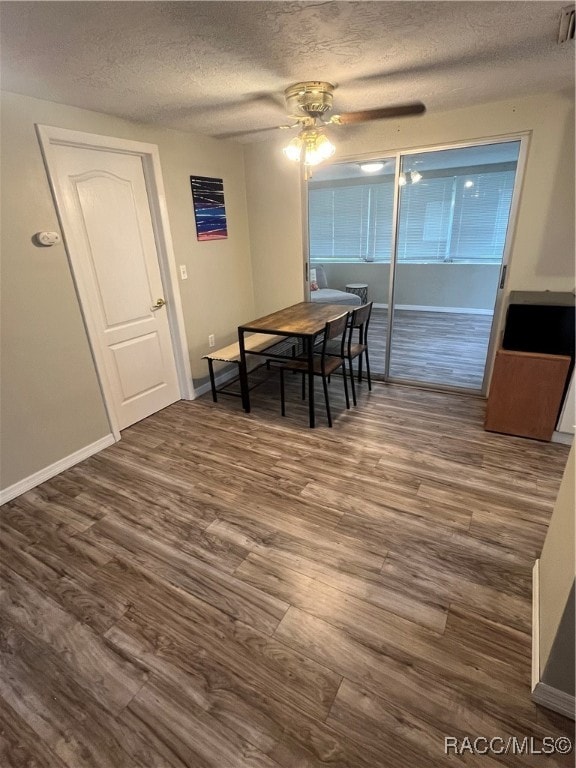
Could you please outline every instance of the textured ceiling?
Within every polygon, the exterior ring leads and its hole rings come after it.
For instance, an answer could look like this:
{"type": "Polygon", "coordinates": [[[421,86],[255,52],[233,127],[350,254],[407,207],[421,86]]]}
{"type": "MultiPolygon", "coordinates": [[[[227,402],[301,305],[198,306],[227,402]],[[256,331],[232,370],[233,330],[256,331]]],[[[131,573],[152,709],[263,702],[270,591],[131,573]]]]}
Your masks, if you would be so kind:
{"type": "MultiPolygon", "coordinates": [[[[5,2],[0,3],[2,88],[15,92],[150,123],[217,136],[237,131],[263,129],[284,122],[283,88],[302,79],[324,79],[336,84],[335,111],[342,112],[421,100],[431,112],[551,90],[574,88],[574,42],[557,45],[560,10],[567,2],[245,2],[237,0],[230,2],[5,2]]],[[[270,136],[256,133],[249,140],[270,136]]]]}

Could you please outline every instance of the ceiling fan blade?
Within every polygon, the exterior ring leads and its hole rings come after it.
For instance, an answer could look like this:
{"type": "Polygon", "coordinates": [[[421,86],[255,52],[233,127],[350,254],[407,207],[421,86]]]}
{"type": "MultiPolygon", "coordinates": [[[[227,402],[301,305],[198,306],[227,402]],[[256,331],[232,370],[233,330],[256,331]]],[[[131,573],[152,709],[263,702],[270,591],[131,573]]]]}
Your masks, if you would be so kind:
{"type": "Polygon", "coordinates": [[[233,132],[230,132],[214,135],[215,138],[225,139],[238,137],[272,131],[293,129],[300,126],[309,119],[306,117],[289,115],[287,116],[295,121],[293,124],[284,124],[263,128],[259,128],[233,132]]]}
{"type": "Polygon", "coordinates": [[[239,131],[222,133],[220,134],[213,134],[214,138],[223,139],[228,139],[251,135],[272,131],[277,131],[280,129],[288,129],[295,126],[290,125],[278,125],[265,128],[257,128],[239,131]]]}
{"type": "Polygon", "coordinates": [[[382,119],[416,115],[423,114],[426,110],[425,105],[419,101],[414,103],[354,112],[346,113],[339,115],[334,115],[330,121],[339,124],[346,125],[382,119]]]}

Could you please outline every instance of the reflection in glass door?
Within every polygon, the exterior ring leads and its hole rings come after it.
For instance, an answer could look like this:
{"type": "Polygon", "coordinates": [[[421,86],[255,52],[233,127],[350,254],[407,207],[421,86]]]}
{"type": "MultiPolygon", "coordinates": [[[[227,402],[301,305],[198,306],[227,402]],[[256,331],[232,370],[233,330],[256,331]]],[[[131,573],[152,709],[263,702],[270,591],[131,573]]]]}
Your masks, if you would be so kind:
{"type": "Polygon", "coordinates": [[[308,194],[310,299],[314,302],[343,303],[351,309],[358,296],[374,303],[370,326],[370,358],[372,375],[383,377],[385,370],[388,312],[389,280],[394,224],[394,202],[396,167],[396,159],[383,157],[376,160],[340,163],[314,168],[312,177],[308,181],[308,194]]]}
{"type": "Polygon", "coordinates": [[[499,286],[520,147],[520,140],[401,155],[399,177],[399,201],[394,278],[394,302],[389,359],[389,378],[452,388],[480,391],[482,387],[497,294],[499,286]]]}

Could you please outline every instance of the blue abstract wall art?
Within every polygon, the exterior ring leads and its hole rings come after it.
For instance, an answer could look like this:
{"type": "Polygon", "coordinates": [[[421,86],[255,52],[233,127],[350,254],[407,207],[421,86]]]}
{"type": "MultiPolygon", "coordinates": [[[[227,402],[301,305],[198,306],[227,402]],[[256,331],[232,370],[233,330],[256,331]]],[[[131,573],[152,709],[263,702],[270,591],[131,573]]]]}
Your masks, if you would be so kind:
{"type": "Polygon", "coordinates": [[[228,234],[224,198],[223,179],[199,176],[190,176],[192,190],[197,236],[198,241],[203,241],[227,238],[228,234]]]}

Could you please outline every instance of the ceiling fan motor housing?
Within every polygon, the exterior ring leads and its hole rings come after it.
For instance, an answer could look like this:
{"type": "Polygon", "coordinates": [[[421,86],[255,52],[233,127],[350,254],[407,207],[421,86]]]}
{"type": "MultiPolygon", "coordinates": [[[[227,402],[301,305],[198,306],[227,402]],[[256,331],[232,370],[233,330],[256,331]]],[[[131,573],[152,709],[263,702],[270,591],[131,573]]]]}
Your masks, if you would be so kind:
{"type": "Polygon", "coordinates": [[[304,81],[293,85],[287,88],[284,93],[288,112],[293,115],[302,114],[314,117],[318,117],[332,109],[334,86],[328,82],[320,81],[304,81]]]}

